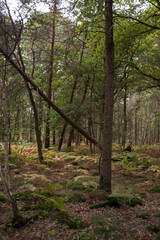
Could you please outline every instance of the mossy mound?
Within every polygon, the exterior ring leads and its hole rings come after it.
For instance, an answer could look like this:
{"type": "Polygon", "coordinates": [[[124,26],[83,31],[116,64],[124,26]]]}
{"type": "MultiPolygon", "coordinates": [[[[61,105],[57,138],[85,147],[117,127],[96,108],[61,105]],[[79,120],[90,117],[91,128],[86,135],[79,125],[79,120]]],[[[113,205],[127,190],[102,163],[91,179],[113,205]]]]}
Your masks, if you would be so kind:
{"type": "Polygon", "coordinates": [[[12,222],[13,227],[15,228],[19,228],[25,225],[27,221],[27,219],[19,215],[18,217],[13,219],[12,222]]]}
{"type": "Polygon", "coordinates": [[[68,202],[85,202],[86,200],[82,192],[80,191],[72,191],[71,193],[70,191],[68,198],[68,202]]]}
{"type": "Polygon", "coordinates": [[[144,219],[149,219],[149,214],[147,213],[142,213],[136,216],[139,218],[144,219]]]}
{"type": "Polygon", "coordinates": [[[58,221],[58,222],[67,226],[71,229],[81,229],[86,227],[87,225],[86,223],[80,220],[81,219],[76,216],[69,216],[67,212],[60,212],[56,211],[51,215],[51,219],[54,221],[58,221]]]}
{"type": "Polygon", "coordinates": [[[156,225],[149,225],[147,228],[148,231],[156,233],[160,232],[160,228],[156,225]]]}
{"type": "Polygon", "coordinates": [[[148,192],[153,193],[160,193],[160,185],[157,185],[148,190],[148,192]]]}
{"type": "Polygon", "coordinates": [[[1,193],[0,193],[0,202],[4,203],[10,200],[8,198],[5,194],[1,193]]]}
{"type": "Polygon", "coordinates": [[[99,203],[96,204],[90,207],[90,209],[95,209],[107,206],[112,207],[114,207],[119,208],[122,204],[126,204],[132,207],[136,206],[137,205],[142,205],[142,200],[138,198],[135,198],[120,196],[112,194],[112,195],[109,196],[105,202],[99,203]]]}
{"type": "Polygon", "coordinates": [[[25,218],[20,215],[18,215],[15,219],[14,217],[12,221],[6,223],[6,231],[8,232],[13,228],[20,228],[26,224],[28,220],[26,219],[28,218],[25,218]]]}
{"type": "Polygon", "coordinates": [[[26,191],[18,193],[14,195],[16,200],[18,201],[22,201],[26,203],[31,203],[33,201],[33,197],[32,196],[33,191],[27,190],[26,191]]]}

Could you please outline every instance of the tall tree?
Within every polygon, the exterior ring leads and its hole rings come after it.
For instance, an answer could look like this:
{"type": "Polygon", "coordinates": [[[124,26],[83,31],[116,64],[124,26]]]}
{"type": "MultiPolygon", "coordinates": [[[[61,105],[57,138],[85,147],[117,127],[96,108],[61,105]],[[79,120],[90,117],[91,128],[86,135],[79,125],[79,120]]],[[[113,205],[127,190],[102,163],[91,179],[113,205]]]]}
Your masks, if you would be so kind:
{"type": "Polygon", "coordinates": [[[103,131],[102,150],[102,156],[100,168],[100,188],[106,190],[109,194],[112,190],[111,189],[111,166],[112,144],[112,120],[113,116],[114,96],[114,53],[113,32],[113,19],[112,0],[105,0],[105,54],[106,58],[105,60],[106,82],[105,100],[104,117],[103,131]]]}
{"type": "MultiPolygon", "coordinates": [[[[48,88],[48,97],[51,101],[51,97],[52,93],[54,97],[54,92],[52,92],[52,87],[53,71],[53,64],[54,50],[55,34],[55,21],[56,17],[57,5],[58,1],[56,0],[54,0],[53,12],[52,21],[51,39],[50,44],[50,56],[49,67],[49,71],[48,88]]],[[[50,119],[50,105],[48,105],[47,117],[46,121],[46,125],[45,142],[45,148],[49,148],[50,144],[50,129],[49,125],[50,119]]],[[[54,98],[53,99],[54,101],[54,98]]]]}

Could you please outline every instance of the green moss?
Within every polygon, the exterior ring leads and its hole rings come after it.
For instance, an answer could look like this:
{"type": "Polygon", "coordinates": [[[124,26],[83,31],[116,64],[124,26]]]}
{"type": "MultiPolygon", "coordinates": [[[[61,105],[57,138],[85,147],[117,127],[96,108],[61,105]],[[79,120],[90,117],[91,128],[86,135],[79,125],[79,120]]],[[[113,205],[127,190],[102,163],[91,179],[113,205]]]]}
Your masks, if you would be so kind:
{"type": "Polygon", "coordinates": [[[98,228],[97,228],[94,230],[95,234],[102,236],[106,235],[105,236],[105,237],[109,236],[108,235],[109,230],[108,232],[109,229],[105,227],[100,227],[98,228]]]}
{"type": "Polygon", "coordinates": [[[25,225],[27,221],[26,218],[23,217],[19,215],[18,217],[13,219],[12,224],[14,228],[19,228],[25,225]]]}
{"type": "Polygon", "coordinates": [[[160,193],[160,185],[157,185],[148,190],[148,192],[155,193],[160,193]]]}
{"type": "Polygon", "coordinates": [[[63,224],[69,221],[69,216],[67,212],[63,212],[55,211],[56,212],[52,213],[51,218],[53,221],[58,221],[58,222],[63,224]]]}
{"type": "Polygon", "coordinates": [[[132,207],[136,206],[137,205],[142,205],[143,204],[141,199],[137,198],[128,198],[130,199],[126,199],[127,206],[128,205],[132,207]]]}
{"type": "Polygon", "coordinates": [[[8,197],[4,194],[2,193],[0,193],[0,202],[4,202],[2,203],[9,201],[8,197]]]}
{"type": "Polygon", "coordinates": [[[78,239],[81,240],[93,240],[95,239],[95,235],[93,231],[94,230],[86,229],[82,229],[84,230],[79,230],[74,232],[73,234],[68,240],[78,239]]]}
{"type": "Polygon", "coordinates": [[[149,219],[149,214],[147,213],[142,213],[136,216],[139,218],[144,219],[149,219]]]}
{"type": "Polygon", "coordinates": [[[19,156],[15,155],[16,154],[11,154],[9,157],[9,164],[13,164],[14,165],[18,168],[22,167],[21,166],[20,164],[20,160],[19,156]]]}
{"type": "Polygon", "coordinates": [[[81,219],[76,216],[69,216],[67,212],[59,212],[58,211],[54,212],[51,216],[51,219],[54,221],[58,221],[58,222],[67,226],[71,229],[81,229],[86,227],[88,225],[85,222],[81,221],[81,219]]]}
{"type": "MultiPolygon", "coordinates": [[[[73,190],[85,190],[85,187],[81,184],[83,183],[78,182],[75,182],[71,183],[67,183],[66,182],[65,187],[73,190]]],[[[63,183],[63,185],[64,185],[64,184],[63,183]]]]}
{"type": "Polygon", "coordinates": [[[148,231],[156,233],[160,232],[160,228],[158,226],[154,225],[149,225],[147,228],[148,231]]]}
{"type": "Polygon", "coordinates": [[[20,228],[26,224],[27,223],[27,219],[23,217],[20,215],[19,215],[15,218],[13,218],[13,220],[9,222],[6,223],[6,231],[9,232],[14,228],[20,228]]]}
{"type": "Polygon", "coordinates": [[[15,197],[17,201],[22,201],[26,203],[31,203],[33,200],[32,195],[33,191],[27,190],[26,191],[15,194],[15,197]]]}
{"type": "Polygon", "coordinates": [[[160,218],[160,213],[158,213],[153,216],[159,218],[160,218]]]}
{"type": "Polygon", "coordinates": [[[108,219],[104,216],[99,215],[95,215],[93,216],[92,217],[92,222],[97,225],[104,226],[108,224],[108,221],[105,219],[108,219]]]}
{"type": "Polygon", "coordinates": [[[85,202],[86,200],[82,192],[78,191],[72,191],[71,193],[70,191],[68,198],[68,202],[85,202]]]}
{"type": "Polygon", "coordinates": [[[99,203],[94,205],[89,208],[91,209],[95,209],[99,208],[104,207],[107,205],[111,207],[115,207],[118,208],[123,204],[125,203],[126,204],[132,207],[136,206],[138,203],[138,205],[142,205],[142,200],[138,199],[140,198],[136,198],[132,197],[134,198],[124,196],[120,196],[115,194],[113,194],[109,196],[105,202],[99,203]]]}

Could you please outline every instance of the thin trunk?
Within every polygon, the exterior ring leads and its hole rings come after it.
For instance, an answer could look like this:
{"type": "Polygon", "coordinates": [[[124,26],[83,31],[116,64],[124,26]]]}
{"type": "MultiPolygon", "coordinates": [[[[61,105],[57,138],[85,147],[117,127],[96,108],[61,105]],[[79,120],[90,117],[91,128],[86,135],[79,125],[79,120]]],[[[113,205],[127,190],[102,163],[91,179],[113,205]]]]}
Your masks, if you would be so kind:
{"type": "Polygon", "coordinates": [[[106,58],[105,62],[106,78],[106,86],[105,99],[104,118],[103,134],[102,151],[102,156],[100,168],[100,188],[105,190],[105,191],[109,193],[112,191],[111,184],[111,166],[112,144],[112,121],[113,117],[114,95],[114,84],[113,86],[114,80],[114,53],[113,32],[113,21],[112,4],[112,0],[105,0],[105,54],[106,58]]]}
{"type": "MultiPolygon", "coordinates": [[[[55,34],[55,22],[56,12],[57,0],[54,0],[53,14],[52,29],[52,33],[50,45],[50,54],[49,71],[48,88],[48,97],[51,101],[52,84],[53,74],[53,62],[54,50],[55,34]]],[[[46,121],[46,125],[45,142],[45,148],[49,148],[50,146],[50,128],[49,124],[50,118],[50,106],[48,103],[47,117],[46,121]]]]}
{"type": "MultiPolygon", "coordinates": [[[[32,91],[29,85],[29,82],[28,82],[26,77],[25,76],[25,68],[21,52],[21,50],[22,49],[18,48],[19,55],[22,66],[22,69],[24,70],[19,69],[24,73],[24,75],[22,75],[28,92],[30,101],[34,114],[35,128],[37,144],[38,151],[38,155],[40,163],[44,162],[43,161],[42,149],[41,134],[39,127],[39,123],[37,107],[33,96],[32,91]]],[[[33,79],[34,67],[34,60],[33,63],[32,77],[33,79]]]]}
{"type": "Polygon", "coordinates": [[[14,197],[14,196],[11,191],[11,187],[9,175],[9,171],[8,148],[9,144],[8,135],[8,119],[7,104],[6,93],[5,84],[4,84],[1,79],[0,84],[0,89],[2,89],[2,106],[3,110],[4,128],[4,164],[5,162],[4,171],[2,168],[1,158],[0,161],[0,175],[6,191],[9,198],[11,202],[14,218],[14,219],[18,218],[19,214],[18,213],[18,209],[16,201],[14,197]]]}
{"type": "Polygon", "coordinates": [[[124,102],[123,109],[123,133],[122,137],[123,135],[122,140],[122,144],[123,148],[125,148],[126,140],[127,126],[127,113],[126,115],[127,107],[126,101],[127,99],[127,88],[125,85],[124,89],[124,93],[123,104],[124,102]]]}
{"type": "MultiPolygon", "coordinates": [[[[89,83],[90,77],[89,79],[89,75],[88,78],[85,84],[85,87],[83,95],[80,103],[79,106],[83,104],[85,100],[87,95],[87,91],[89,83]]],[[[76,129],[72,128],[71,129],[69,135],[67,146],[68,147],[72,146],[71,145],[72,140],[74,135],[74,130],[76,129]]],[[[76,122],[78,120],[77,118],[76,122]]]]}
{"type": "MultiPolygon", "coordinates": [[[[72,103],[74,95],[78,80],[79,76],[79,74],[77,74],[75,78],[73,86],[71,95],[69,103],[70,104],[72,103]]],[[[65,133],[67,125],[67,123],[66,121],[63,127],[63,130],[62,131],[60,140],[58,148],[59,152],[61,148],[63,143],[63,140],[65,133]]],[[[82,62],[85,46],[85,41],[87,37],[87,32],[86,32],[82,46],[82,49],[80,54],[79,67],[80,68],[82,64],[82,62]]],[[[72,139],[72,135],[70,138],[70,135],[68,141],[69,145],[71,145],[70,141],[71,142],[69,139],[72,139]]],[[[72,134],[71,131],[70,134],[72,134]]]]}
{"type": "Polygon", "coordinates": [[[35,126],[36,138],[37,141],[38,155],[40,163],[43,163],[42,147],[41,136],[39,126],[38,112],[37,109],[33,96],[32,92],[27,81],[25,81],[29,96],[31,104],[33,109],[34,115],[35,126]]]}
{"type": "Polygon", "coordinates": [[[137,107],[135,110],[135,145],[137,145],[137,107]]]}

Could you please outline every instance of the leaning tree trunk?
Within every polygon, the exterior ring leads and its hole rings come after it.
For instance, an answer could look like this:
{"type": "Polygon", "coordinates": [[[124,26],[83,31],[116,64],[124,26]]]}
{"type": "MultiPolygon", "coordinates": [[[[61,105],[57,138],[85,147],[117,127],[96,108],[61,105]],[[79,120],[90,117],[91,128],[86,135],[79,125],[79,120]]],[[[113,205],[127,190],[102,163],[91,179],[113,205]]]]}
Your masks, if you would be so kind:
{"type": "Polygon", "coordinates": [[[111,166],[112,144],[112,120],[113,116],[114,96],[114,87],[113,82],[114,84],[114,53],[113,32],[113,21],[112,4],[112,0],[105,0],[105,54],[106,58],[105,60],[106,82],[105,100],[104,117],[103,133],[102,152],[102,156],[100,168],[100,188],[105,190],[106,192],[110,193],[111,191],[111,166]]]}

